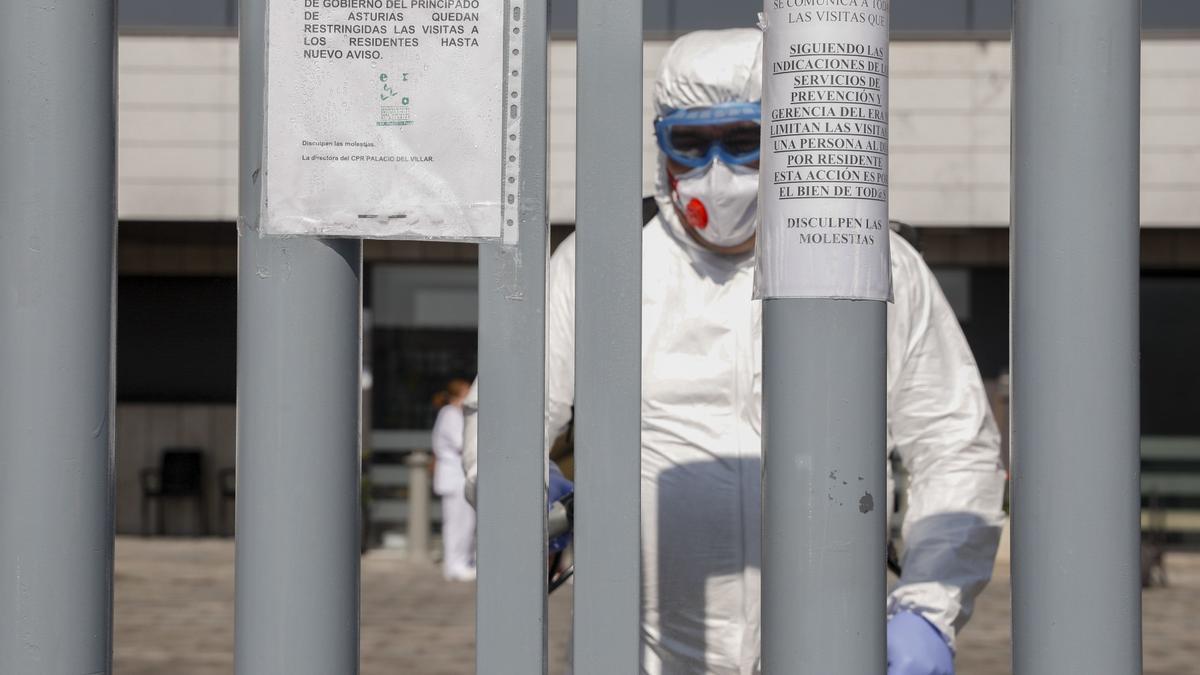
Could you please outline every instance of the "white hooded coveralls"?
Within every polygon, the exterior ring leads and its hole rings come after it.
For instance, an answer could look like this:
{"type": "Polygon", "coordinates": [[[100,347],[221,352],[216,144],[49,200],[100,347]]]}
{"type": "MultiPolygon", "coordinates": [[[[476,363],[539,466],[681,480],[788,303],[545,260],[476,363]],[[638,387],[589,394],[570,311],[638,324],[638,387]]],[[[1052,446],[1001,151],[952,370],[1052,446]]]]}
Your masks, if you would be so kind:
{"type": "MultiPolygon", "coordinates": [[[[742,675],[758,672],[760,631],[761,303],[752,299],[753,256],[722,256],[702,249],[685,232],[672,205],[660,155],[657,197],[660,213],[643,231],[641,460],[643,673],[742,675]]],[[[891,242],[895,302],[887,308],[887,448],[880,448],[881,463],[892,449],[898,451],[910,475],[904,538],[903,577],[887,599],[888,615],[904,610],[918,611],[942,631],[951,643],[970,615],[973,599],[989,580],[1003,519],[999,437],[976,365],[956,319],[928,267],[907,243],[893,234],[891,242]]],[[[661,66],[655,94],[660,115],[679,108],[760,99],[759,30],[696,32],[675,42],[661,66]]],[[[549,261],[547,308],[547,438],[551,440],[567,427],[574,398],[574,310],[575,244],[571,236],[549,261]]],[[[470,438],[465,458],[470,494],[476,479],[475,455],[470,438]]],[[[801,348],[835,349],[837,345],[810,345],[801,348]]],[[[468,437],[473,435],[469,401],[468,437]]]]}

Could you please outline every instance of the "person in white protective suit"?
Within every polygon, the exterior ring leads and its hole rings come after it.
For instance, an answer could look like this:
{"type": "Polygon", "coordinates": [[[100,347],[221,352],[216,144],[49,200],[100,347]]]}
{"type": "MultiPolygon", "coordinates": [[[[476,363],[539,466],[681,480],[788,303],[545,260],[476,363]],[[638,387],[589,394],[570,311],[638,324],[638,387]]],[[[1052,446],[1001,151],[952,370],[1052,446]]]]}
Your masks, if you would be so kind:
{"type": "Polygon", "coordinates": [[[465,496],[465,483],[463,462],[464,440],[463,404],[470,386],[465,380],[455,379],[434,398],[438,410],[432,433],[432,447],[436,460],[434,471],[434,492],[442,498],[443,573],[446,579],[453,581],[469,581],[475,579],[475,512],[465,496]]]}
{"type": "MultiPolygon", "coordinates": [[[[747,114],[746,107],[761,100],[761,31],[749,29],[692,33],[674,42],[661,64],[654,92],[659,153],[656,198],[660,213],[643,229],[643,268],[641,452],[642,542],[642,672],[649,675],[702,673],[740,675],[760,672],[761,303],[752,299],[760,113],[747,114]]],[[[945,675],[953,672],[952,651],[956,636],[970,616],[974,599],[990,578],[1003,520],[999,437],[974,359],[953,313],[929,269],[910,245],[894,234],[891,243],[895,301],[887,312],[887,445],[879,454],[898,452],[911,477],[903,533],[903,575],[887,599],[889,675],[945,675]]],[[[563,242],[550,261],[547,313],[548,440],[569,423],[574,397],[574,237],[563,242]]],[[[476,479],[471,407],[468,401],[468,491],[476,479]]]]}

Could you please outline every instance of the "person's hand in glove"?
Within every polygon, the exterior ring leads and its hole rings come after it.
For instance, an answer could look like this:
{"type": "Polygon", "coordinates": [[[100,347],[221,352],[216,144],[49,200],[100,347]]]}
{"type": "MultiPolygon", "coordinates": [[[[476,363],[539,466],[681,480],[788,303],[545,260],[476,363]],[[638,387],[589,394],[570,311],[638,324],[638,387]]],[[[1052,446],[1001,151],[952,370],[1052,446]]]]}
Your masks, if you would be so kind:
{"type": "Polygon", "coordinates": [[[888,666],[887,675],[954,675],[953,655],[941,632],[920,615],[912,612],[902,612],[892,617],[887,623],[887,654],[888,666]]]}
{"type": "MultiPolygon", "coordinates": [[[[564,476],[555,462],[549,461],[549,474],[547,490],[547,509],[556,502],[573,492],[573,483],[564,476]]],[[[570,533],[549,540],[549,552],[554,553],[564,550],[572,539],[570,533]]]]}

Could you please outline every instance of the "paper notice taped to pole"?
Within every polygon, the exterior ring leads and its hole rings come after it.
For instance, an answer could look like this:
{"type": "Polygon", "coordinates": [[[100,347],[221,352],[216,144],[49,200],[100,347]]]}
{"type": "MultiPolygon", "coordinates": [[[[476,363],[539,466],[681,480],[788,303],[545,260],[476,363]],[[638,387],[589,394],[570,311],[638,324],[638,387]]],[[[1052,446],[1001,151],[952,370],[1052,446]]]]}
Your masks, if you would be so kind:
{"type": "Polygon", "coordinates": [[[488,2],[481,0],[272,0],[268,3],[267,70],[261,234],[453,240],[516,239],[521,30],[520,2],[488,2]]]}
{"type": "Polygon", "coordinates": [[[761,221],[757,246],[756,298],[795,297],[890,300],[892,295],[889,254],[888,197],[888,80],[889,0],[768,0],[764,14],[763,118],[760,196],[761,221]]]}

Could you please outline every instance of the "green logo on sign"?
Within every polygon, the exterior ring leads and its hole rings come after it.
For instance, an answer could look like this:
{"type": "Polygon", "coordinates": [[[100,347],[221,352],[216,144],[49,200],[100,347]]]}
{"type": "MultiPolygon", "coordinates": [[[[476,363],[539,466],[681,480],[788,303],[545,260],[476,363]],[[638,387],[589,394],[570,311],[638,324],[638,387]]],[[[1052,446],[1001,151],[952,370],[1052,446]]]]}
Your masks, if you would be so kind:
{"type": "MultiPolygon", "coordinates": [[[[380,112],[377,126],[407,126],[413,123],[409,97],[400,95],[396,89],[389,81],[389,76],[385,73],[380,73],[379,77],[380,85],[380,112]]],[[[408,78],[408,73],[401,73],[399,82],[406,82],[408,78]]]]}

